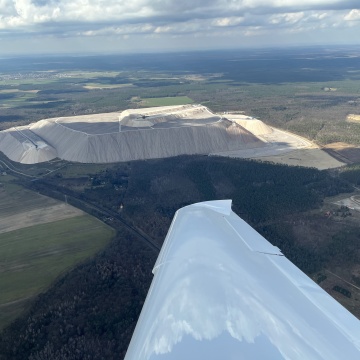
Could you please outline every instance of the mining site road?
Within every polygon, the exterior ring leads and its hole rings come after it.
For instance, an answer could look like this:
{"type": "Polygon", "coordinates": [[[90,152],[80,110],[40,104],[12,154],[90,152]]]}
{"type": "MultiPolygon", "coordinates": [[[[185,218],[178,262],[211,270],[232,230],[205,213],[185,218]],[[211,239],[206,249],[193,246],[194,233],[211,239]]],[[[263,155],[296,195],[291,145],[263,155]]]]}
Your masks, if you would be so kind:
{"type": "Polygon", "coordinates": [[[138,238],[145,242],[149,246],[158,253],[161,248],[152,238],[141,230],[130,224],[119,214],[111,210],[103,208],[90,202],[75,196],[64,189],[50,184],[40,178],[31,175],[25,174],[10,167],[4,161],[0,160],[0,163],[4,165],[13,175],[19,179],[22,186],[30,190],[35,191],[43,195],[62,201],[66,196],[66,201],[71,205],[93,216],[97,217],[100,221],[104,222],[116,230],[119,230],[124,227],[131,231],[138,238]],[[50,191],[45,191],[37,185],[41,185],[50,191]],[[117,221],[110,220],[111,218],[117,221]]]}
{"type": "Polygon", "coordinates": [[[0,162],[2,165],[13,173],[19,175],[24,176],[28,178],[35,178],[35,176],[26,174],[19,171],[15,170],[15,168],[10,167],[7,163],[2,160],[0,160],[0,162]]]}

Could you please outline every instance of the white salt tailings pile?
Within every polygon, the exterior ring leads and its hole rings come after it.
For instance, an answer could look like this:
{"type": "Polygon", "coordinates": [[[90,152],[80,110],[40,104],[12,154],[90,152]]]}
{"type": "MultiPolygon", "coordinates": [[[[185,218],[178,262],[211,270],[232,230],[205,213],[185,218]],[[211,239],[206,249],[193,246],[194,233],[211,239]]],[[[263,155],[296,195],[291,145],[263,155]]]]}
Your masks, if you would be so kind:
{"type": "Polygon", "coordinates": [[[57,153],[55,149],[35,134],[28,130],[27,126],[21,127],[13,128],[0,132],[0,149],[10,160],[21,163],[30,164],[44,162],[48,161],[57,157],[57,153]]]}
{"type": "Polygon", "coordinates": [[[205,154],[264,146],[264,143],[236,121],[230,121],[209,111],[204,105],[184,105],[155,108],[133,109],[115,113],[97,114],[42,120],[20,129],[13,128],[0,133],[0,150],[12,160],[25,163],[34,163],[47,161],[56,157],[70,161],[86,163],[104,163],[168,157],[186,154],[205,154]]]}
{"type": "Polygon", "coordinates": [[[260,120],[244,115],[230,114],[226,114],[226,118],[235,122],[239,125],[241,126],[255,135],[258,136],[269,134],[273,132],[273,129],[264,123],[260,120]]]}

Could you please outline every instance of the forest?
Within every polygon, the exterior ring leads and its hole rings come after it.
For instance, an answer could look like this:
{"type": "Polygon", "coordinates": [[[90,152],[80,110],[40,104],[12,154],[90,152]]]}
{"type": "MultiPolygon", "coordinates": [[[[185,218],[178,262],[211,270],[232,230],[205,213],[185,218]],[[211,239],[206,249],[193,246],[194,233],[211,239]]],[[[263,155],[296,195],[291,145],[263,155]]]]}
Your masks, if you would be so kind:
{"type": "MultiPolygon", "coordinates": [[[[151,270],[175,212],[179,208],[198,201],[229,198],[233,200],[233,210],[276,246],[280,248],[287,257],[308,274],[316,276],[320,283],[327,277],[317,275],[325,267],[331,268],[336,257],[336,265],[359,262],[357,241],[360,237],[360,229],[347,227],[347,233],[338,228],[326,235],[326,240],[319,246],[311,242],[300,242],[294,231],[294,224],[309,211],[317,211],[327,196],[350,192],[352,188],[348,181],[315,169],[285,166],[252,161],[200,156],[182,156],[176,158],[115,164],[87,174],[84,166],[76,177],[76,165],[69,164],[47,178],[31,181],[19,178],[18,182],[30,189],[46,195],[62,197],[67,193],[69,202],[75,202],[85,210],[93,206],[93,215],[101,217],[101,212],[111,214],[103,219],[117,229],[117,235],[110,245],[92,259],[81,264],[61,278],[46,292],[40,295],[28,310],[0,335],[0,359],[56,359],[116,359],[123,358],[152,278],[151,270]],[[150,246],[139,234],[145,234],[156,246],[150,246]],[[129,227],[118,221],[123,220],[129,227]]],[[[348,289],[339,284],[335,291],[349,300],[348,289]]],[[[326,220],[322,217],[317,224],[326,220]]]]}

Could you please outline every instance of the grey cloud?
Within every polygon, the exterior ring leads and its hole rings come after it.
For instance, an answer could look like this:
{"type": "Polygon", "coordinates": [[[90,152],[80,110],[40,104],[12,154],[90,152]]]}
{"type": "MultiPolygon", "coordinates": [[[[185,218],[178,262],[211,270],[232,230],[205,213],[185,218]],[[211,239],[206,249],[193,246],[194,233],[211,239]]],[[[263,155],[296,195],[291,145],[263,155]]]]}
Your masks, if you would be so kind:
{"type": "Polygon", "coordinates": [[[48,5],[49,3],[53,3],[54,2],[50,2],[46,0],[32,0],[32,3],[36,6],[40,7],[48,5]]]}
{"type": "Polygon", "coordinates": [[[160,37],[165,35],[196,36],[250,36],[262,33],[270,33],[278,29],[305,31],[311,29],[331,27],[335,24],[346,27],[358,22],[360,15],[355,9],[359,8],[358,1],[352,0],[286,0],[133,0],[49,0],[0,0],[0,36],[40,36],[64,37],[129,36],[134,35],[141,36],[152,35],[160,37]]]}
{"type": "Polygon", "coordinates": [[[9,0],[0,0],[0,20],[2,17],[14,15],[16,14],[16,10],[13,1],[9,0]]]}
{"type": "MultiPolygon", "coordinates": [[[[61,20],[68,21],[76,20],[82,22],[104,20],[111,21],[115,19],[119,21],[127,21],[132,20],[141,21],[145,19],[149,21],[166,18],[176,21],[187,20],[193,18],[213,18],[221,16],[243,16],[247,14],[271,14],[281,12],[294,12],[314,9],[318,10],[345,9],[357,8],[356,0],[331,0],[327,1],[321,0],[303,0],[302,2],[291,0],[209,0],[139,0],[127,1],[109,0],[105,1],[89,0],[85,2],[78,0],[59,0],[55,1],[37,0],[19,0],[15,1],[5,0],[0,0],[0,8],[3,14],[10,9],[9,13],[13,14],[16,7],[18,13],[14,17],[25,21],[18,21],[19,25],[29,23],[48,22],[61,20]],[[41,13],[42,17],[36,16],[41,13]]],[[[4,21],[9,20],[4,14],[0,19],[4,21]]],[[[11,19],[13,23],[15,19],[11,19]]]]}

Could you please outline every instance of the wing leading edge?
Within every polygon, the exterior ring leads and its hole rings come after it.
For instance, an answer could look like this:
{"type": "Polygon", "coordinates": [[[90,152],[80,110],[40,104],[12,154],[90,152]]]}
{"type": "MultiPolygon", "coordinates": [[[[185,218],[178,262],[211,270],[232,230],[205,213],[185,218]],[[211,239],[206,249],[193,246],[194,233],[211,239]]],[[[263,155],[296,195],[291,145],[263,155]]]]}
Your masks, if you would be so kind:
{"type": "Polygon", "coordinates": [[[360,359],[360,321],[351,314],[288,260],[279,249],[273,246],[231,210],[231,199],[193,204],[177,211],[153,270],[154,277],[126,355],[124,360],[163,360],[204,359],[210,360],[265,359],[325,359],[360,359]]]}

